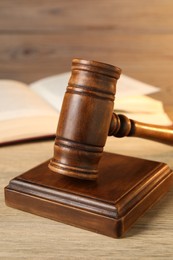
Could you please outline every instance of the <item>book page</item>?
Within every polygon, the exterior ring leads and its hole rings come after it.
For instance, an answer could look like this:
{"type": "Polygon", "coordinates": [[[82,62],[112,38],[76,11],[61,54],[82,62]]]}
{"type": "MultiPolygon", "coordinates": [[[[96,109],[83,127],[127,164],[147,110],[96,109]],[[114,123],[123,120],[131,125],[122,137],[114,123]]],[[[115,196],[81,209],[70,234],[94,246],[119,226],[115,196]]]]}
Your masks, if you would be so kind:
{"type": "Polygon", "coordinates": [[[34,118],[32,117],[25,117],[3,121],[3,122],[4,123],[0,122],[1,126],[0,131],[0,144],[12,143],[18,141],[25,140],[29,140],[27,139],[33,140],[48,137],[53,137],[55,136],[58,119],[58,118],[51,116],[35,116],[34,118]]]}
{"type": "Polygon", "coordinates": [[[71,73],[69,72],[65,73],[64,73],[57,75],[48,77],[37,81],[31,84],[30,85],[31,90],[36,93],[39,95],[44,99],[51,105],[59,112],[61,109],[63,99],[68,83],[71,73]]]}
{"type": "Polygon", "coordinates": [[[0,105],[0,143],[13,140],[24,138],[35,137],[35,134],[40,135],[46,135],[55,134],[58,118],[58,113],[48,104],[38,96],[29,89],[28,86],[23,83],[11,80],[0,80],[0,96],[1,100],[0,105]]]}
{"type": "Polygon", "coordinates": [[[53,115],[57,113],[41,98],[37,95],[36,95],[23,83],[11,80],[1,80],[0,83],[0,92],[1,96],[0,109],[0,120],[5,120],[25,116],[25,117],[29,116],[44,115],[53,115]]]}
{"type": "Polygon", "coordinates": [[[163,105],[161,101],[159,101],[147,96],[132,96],[128,98],[126,98],[116,99],[114,106],[114,111],[118,114],[123,114],[127,116],[129,118],[146,123],[160,125],[171,125],[172,123],[168,116],[164,111],[163,105]]]}
{"type": "Polygon", "coordinates": [[[148,95],[159,91],[159,88],[148,84],[135,79],[130,77],[123,74],[122,74],[117,82],[116,94],[116,98],[118,99],[126,97],[140,96],[144,95],[148,95]]]}

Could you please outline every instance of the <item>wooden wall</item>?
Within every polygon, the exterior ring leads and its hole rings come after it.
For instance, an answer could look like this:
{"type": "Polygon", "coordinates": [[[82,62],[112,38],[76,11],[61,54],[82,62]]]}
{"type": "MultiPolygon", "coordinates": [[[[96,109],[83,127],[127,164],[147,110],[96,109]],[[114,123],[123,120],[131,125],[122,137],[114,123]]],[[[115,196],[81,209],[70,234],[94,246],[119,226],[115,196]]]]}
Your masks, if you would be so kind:
{"type": "Polygon", "coordinates": [[[71,58],[76,57],[88,59],[93,59],[117,65],[122,68],[124,73],[128,75],[158,86],[164,89],[164,95],[168,92],[173,94],[172,88],[173,60],[173,0],[155,0],[151,1],[141,0],[88,0],[86,1],[78,0],[2,0],[0,2],[0,78],[7,78],[20,80],[26,82],[31,82],[40,78],[70,70],[71,58]]]}

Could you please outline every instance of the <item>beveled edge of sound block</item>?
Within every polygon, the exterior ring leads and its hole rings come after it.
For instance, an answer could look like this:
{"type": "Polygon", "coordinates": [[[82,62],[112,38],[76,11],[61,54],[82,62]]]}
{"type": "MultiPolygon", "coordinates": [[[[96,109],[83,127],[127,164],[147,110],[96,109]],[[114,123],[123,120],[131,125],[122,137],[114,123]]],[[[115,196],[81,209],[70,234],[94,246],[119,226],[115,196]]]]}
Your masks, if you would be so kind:
{"type": "Polygon", "coordinates": [[[48,169],[48,161],[11,180],[9,184],[5,189],[5,200],[7,205],[28,212],[58,221],[78,227],[106,235],[112,237],[121,237],[142,214],[162,197],[169,189],[173,182],[173,173],[167,165],[163,163],[150,161],[131,157],[107,153],[104,153],[99,172],[100,172],[99,178],[96,182],[88,181],[78,180],[58,174],[54,173],[48,169]]]}

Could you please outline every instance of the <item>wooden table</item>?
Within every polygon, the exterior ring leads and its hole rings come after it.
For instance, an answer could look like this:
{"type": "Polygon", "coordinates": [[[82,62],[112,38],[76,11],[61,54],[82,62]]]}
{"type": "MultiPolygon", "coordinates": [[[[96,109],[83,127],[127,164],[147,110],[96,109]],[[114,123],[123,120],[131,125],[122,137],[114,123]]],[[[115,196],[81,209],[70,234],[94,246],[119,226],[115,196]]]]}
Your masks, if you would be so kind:
{"type": "MultiPolygon", "coordinates": [[[[1,171],[0,194],[0,232],[1,236],[0,243],[0,259],[81,259],[169,259],[173,259],[173,249],[172,245],[173,239],[173,205],[172,201],[173,193],[173,189],[155,206],[142,217],[137,222],[126,235],[126,237],[121,239],[115,239],[104,236],[46,219],[7,207],[4,203],[3,187],[5,187],[12,178],[46,160],[52,156],[53,141],[45,142],[25,144],[1,148],[0,154],[1,162],[0,173],[1,171]]],[[[173,169],[172,154],[172,148],[165,145],[157,144],[148,141],[132,139],[126,140],[119,140],[111,138],[107,140],[106,150],[119,153],[124,154],[157,160],[167,162],[173,169]]]]}
{"type": "MultiPolygon", "coordinates": [[[[6,0],[0,2],[1,13],[0,18],[0,77],[19,80],[29,83],[40,78],[70,70],[71,58],[76,57],[98,60],[119,66],[123,69],[123,73],[161,88],[161,92],[152,96],[162,100],[169,115],[173,120],[173,104],[172,100],[173,92],[172,84],[173,54],[173,3],[169,0],[160,0],[147,3],[146,1],[94,0],[83,1],[77,0],[55,1],[51,0],[19,1],[6,0]]],[[[163,199],[140,219],[127,234],[125,238],[117,240],[28,214],[5,206],[4,201],[3,189],[12,178],[46,160],[52,156],[53,141],[46,141],[10,146],[1,148],[0,155],[1,160],[0,169],[1,178],[0,187],[0,259],[117,259],[173,259],[173,205],[172,201],[173,189],[163,199]]],[[[109,138],[106,146],[106,150],[139,157],[166,162],[173,169],[172,152],[172,147],[141,140],[127,139],[115,141],[109,138]]]]}

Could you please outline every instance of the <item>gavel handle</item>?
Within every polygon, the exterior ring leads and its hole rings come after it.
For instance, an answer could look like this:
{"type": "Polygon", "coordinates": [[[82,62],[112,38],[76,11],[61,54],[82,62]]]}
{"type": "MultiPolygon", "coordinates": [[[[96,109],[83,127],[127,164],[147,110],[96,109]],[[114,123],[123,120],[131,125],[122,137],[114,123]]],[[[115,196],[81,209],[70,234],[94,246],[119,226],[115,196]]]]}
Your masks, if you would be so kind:
{"type": "Polygon", "coordinates": [[[173,128],[150,124],[143,123],[130,119],[123,115],[122,114],[118,115],[114,113],[113,113],[108,136],[112,135],[116,137],[121,137],[130,136],[142,138],[147,139],[158,142],[173,146],[173,128]]]}

